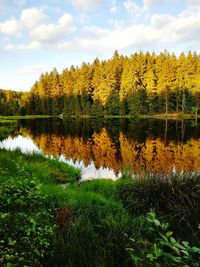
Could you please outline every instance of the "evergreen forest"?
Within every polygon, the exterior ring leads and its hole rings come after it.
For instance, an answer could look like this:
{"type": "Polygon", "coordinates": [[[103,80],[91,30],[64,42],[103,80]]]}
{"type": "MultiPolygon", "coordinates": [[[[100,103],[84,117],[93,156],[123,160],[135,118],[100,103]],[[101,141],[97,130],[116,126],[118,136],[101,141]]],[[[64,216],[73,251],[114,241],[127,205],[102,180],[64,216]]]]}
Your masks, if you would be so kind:
{"type": "Polygon", "coordinates": [[[195,52],[182,53],[178,56],[171,54],[166,51],[162,52],[158,55],[147,52],[136,53],[130,56],[122,56],[116,51],[111,59],[100,61],[97,57],[92,64],[83,62],[80,67],[76,67],[72,66],[63,70],[60,75],[55,67],[50,73],[43,73],[28,93],[17,93],[13,91],[0,90],[0,115],[24,115],[28,114],[39,115],[57,115],[62,114],[68,116],[77,116],[84,115],[103,116],[108,115],[112,116],[119,115],[123,116],[128,115],[135,116],[139,114],[172,113],[191,113],[198,114],[200,107],[200,56],[195,52]]]}

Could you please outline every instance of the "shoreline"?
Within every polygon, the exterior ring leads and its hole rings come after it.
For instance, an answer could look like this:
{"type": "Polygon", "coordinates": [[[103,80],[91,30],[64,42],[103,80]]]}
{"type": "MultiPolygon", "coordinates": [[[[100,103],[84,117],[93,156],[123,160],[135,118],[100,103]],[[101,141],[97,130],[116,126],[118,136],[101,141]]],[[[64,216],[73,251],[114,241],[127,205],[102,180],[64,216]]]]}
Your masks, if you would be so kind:
{"type": "Polygon", "coordinates": [[[102,116],[84,115],[66,115],[62,114],[56,115],[25,115],[23,116],[19,115],[9,116],[4,116],[0,115],[0,122],[6,121],[10,120],[10,121],[14,120],[23,119],[30,119],[51,118],[70,119],[90,119],[94,118],[109,119],[175,119],[179,120],[186,119],[196,119],[200,118],[200,115],[191,114],[187,113],[186,114],[178,113],[170,113],[166,114],[162,113],[163,114],[147,114],[134,116],[132,115],[106,115],[102,116]]]}

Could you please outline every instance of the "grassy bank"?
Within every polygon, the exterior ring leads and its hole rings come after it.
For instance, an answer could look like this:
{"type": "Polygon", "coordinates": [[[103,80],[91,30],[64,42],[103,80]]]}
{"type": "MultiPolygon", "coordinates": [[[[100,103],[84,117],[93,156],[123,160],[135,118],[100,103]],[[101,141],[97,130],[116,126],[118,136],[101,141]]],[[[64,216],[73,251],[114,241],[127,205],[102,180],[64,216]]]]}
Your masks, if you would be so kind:
{"type": "Polygon", "coordinates": [[[1,266],[88,266],[94,267],[141,266],[199,266],[199,259],[200,233],[198,227],[200,220],[200,196],[197,186],[200,182],[200,177],[191,175],[170,177],[153,175],[134,180],[127,177],[115,182],[111,180],[96,180],[79,183],[80,171],[56,160],[51,160],[40,155],[25,155],[18,151],[11,151],[0,150],[0,262],[1,266]],[[181,240],[189,241],[191,245],[181,242],[181,240]],[[169,221],[170,227],[164,222],[169,221]]]}
{"type": "Polygon", "coordinates": [[[53,116],[47,115],[26,115],[22,116],[19,115],[15,116],[0,116],[0,121],[3,121],[1,122],[11,120],[25,119],[29,119],[44,118],[49,118],[53,116]]]}
{"type": "Polygon", "coordinates": [[[135,118],[142,119],[189,119],[200,118],[200,115],[190,114],[175,113],[171,113],[167,114],[163,113],[161,114],[148,114],[140,115],[142,114],[130,115],[91,115],[67,115],[63,114],[58,116],[61,118],[80,118],[85,119],[92,118],[96,118],[115,119],[131,119],[135,118]]]}
{"type": "Polygon", "coordinates": [[[141,115],[140,118],[149,119],[147,118],[156,119],[177,119],[175,120],[182,119],[180,120],[191,119],[200,118],[200,115],[192,114],[187,113],[189,114],[177,113],[170,113],[166,114],[165,113],[161,114],[149,114],[141,115]]]}
{"type": "Polygon", "coordinates": [[[4,123],[11,122],[15,121],[19,119],[34,119],[45,118],[58,117],[62,119],[73,118],[87,119],[92,118],[96,118],[115,119],[130,119],[135,118],[146,119],[150,118],[159,119],[189,119],[200,118],[200,115],[192,114],[173,113],[169,113],[167,114],[164,113],[160,114],[148,114],[140,115],[142,114],[130,115],[90,115],[92,114],[84,115],[69,115],[65,114],[53,115],[29,115],[19,116],[21,115],[13,116],[0,116],[0,123],[4,123]]]}

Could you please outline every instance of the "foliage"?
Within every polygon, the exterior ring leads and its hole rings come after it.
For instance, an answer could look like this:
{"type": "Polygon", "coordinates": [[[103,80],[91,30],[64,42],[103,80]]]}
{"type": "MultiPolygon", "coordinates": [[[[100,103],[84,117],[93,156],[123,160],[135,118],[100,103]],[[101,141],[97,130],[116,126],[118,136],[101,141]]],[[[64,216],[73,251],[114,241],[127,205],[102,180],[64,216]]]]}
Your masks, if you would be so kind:
{"type": "Polygon", "coordinates": [[[53,236],[54,230],[51,212],[49,208],[44,209],[47,199],[40,191],[36,181],[27,179],[17,181],[12,179],[0,184],[0,238],[1,236],[0,245],[0,260],[1,266],[42,266],[43,258],[51,255],[52,251],[50,245],[53,236]]]}
{"type": "Polygon", "coordinates": [[[158,55],[154,53],[136,53],[128,57],[124,57],[116,51],[111,59],[100,61],[97,57],[92,64],[83,62],[80,67],[73,67],[64,69],[60,75],[55,67],[50,73],[43,73],[32,87],[30,92],[26,93],[18,93],[4,90],[0,90],[0,115],[10,115],[41,114],[56,115],[63,114],[67,116],[76,116],[92,114],[98,116],[111,115],[127,115],[136,116],[147,113],[192,113],[198,115],[200,104],[200,88],[199,84],[200,62],[200,56],[195,53],[190,52],[186,55],[182,52],[177,58],[173,53],[169,54],[166,50],[158,55]]]}
{"type": "Polygon", "coordinates": [[[15,115],[20,114],[20,109],[23,105],[22,103],[22,99],[23,93],[21,92],[12,91],[8,90],[4,90],[0,89],[0,115],[15,115]]]}
{"type": "Polygon", "coordinates": [[[165,266],[193,266],[198,267],[200,260],[200,248],[196,247],[191,247],[189,242],[183,241],[177,241],[173,236],[173,232],[169,230],[169,223],[161,222],[157,219],[154,211],[150,211],[147,215],[146,219],[150,224],[148,231],[149,231],[149,236],[152,236],[148,240],[144,240],[136,241],[132,239],[131,240],[133,244],[133,248],[129,248],[127,249],[130,253],[132,259],[136,266],[154,266],[158,267],[165,266]],[[139,255],[137,252],[137,246],[141,247],[144,246],[144,250],[143,255],[139,255]]]}

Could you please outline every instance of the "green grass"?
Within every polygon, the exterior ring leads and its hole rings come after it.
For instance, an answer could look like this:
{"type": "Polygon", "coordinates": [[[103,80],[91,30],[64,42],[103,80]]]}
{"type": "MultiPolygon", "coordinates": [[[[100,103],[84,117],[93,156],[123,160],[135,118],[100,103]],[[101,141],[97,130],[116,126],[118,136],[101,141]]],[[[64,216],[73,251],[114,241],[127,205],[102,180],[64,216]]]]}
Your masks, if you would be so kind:
{"type": "Polygon", "coordinates": [[[12,120],[25,119],[29,119],[44,118],[49,118],[53,116],[47,115],[28,115],[20,116],[22,115],[17,115],[15,116],[0,116],[0,121],[4,122],[2,121],[6,120],[4,121],[8,120],[12,120]]]}
{"type": "Polygon", "coordinates": [[[20,116],[22,115],[10,116],[0,116],[0,124],[3,123],[3,124],[8,123],[13,123],[11,122],[16,121],[19,119],[31,119],[46,118],[57,117],[65,119],[66,118],[79,118],[83,119],[96,118],[101,117],[107,119],[131,119],[136,117],[142,119],[154,118],[155,119],[187,119],[200,118],[200,115],[192,114],[185,114],[179,113],[167,114],[161,113],[163,114],[146,114],[142,115],[140,114],[136,116],[132,115],[105,115],[90,115],[92,114],[84,115],[69,115],[65,114],[53,115],[28,115],[20,116]]]}
{"type": "Polygon", "coordinates": [[[81,171],[55,159],[50,159],[36,153],[26,155],[17,150],[12,152],[0,149],[0,235],[0,266],[69,266],[114,267],[143,266],[135,264],[127,248],[134,248],[141,255],[146,255],[152,243],[152,237],[151,226],[145,217],[151,208],[155,210],[158,218],[164,218],[170,222],[175,238],[191,241],[195,245],[199,245],[200,236],[198,226],[199,222],[200,194],[195,186],[200,183],[199,177],[190,175],[169,177],[161,176],[147,176],[142,179],[134,180],[128,176],[128,171],[122,179],[117,181],[107,180],[94,180],[77,183],[81,171]]]}
{"type": "Polygon", "coordinates": [[[17,121],[14,119],[6,119],[0,118],[0,125],[11,125],[16,124],[17,121]]]}
{"type": "Polygon", "coordinates": [[[200,118],[200,115],[195,116],[197,115],[196,114],[188,113],[183,114],[181,113],[169,113],[167,114],[163,113],[161,114],[148,114],[140,115],[140,118],[143,119],[174,119],[178,120],[200,118]]]}

